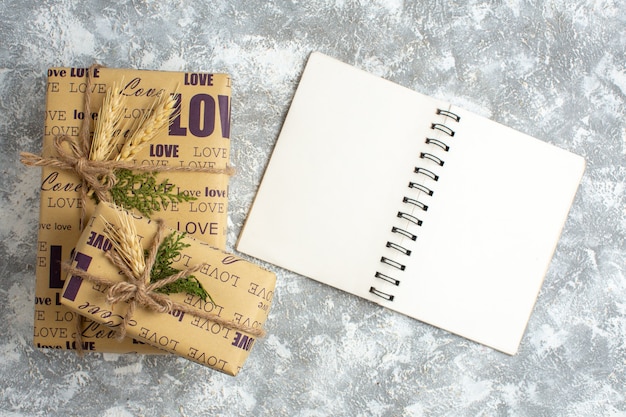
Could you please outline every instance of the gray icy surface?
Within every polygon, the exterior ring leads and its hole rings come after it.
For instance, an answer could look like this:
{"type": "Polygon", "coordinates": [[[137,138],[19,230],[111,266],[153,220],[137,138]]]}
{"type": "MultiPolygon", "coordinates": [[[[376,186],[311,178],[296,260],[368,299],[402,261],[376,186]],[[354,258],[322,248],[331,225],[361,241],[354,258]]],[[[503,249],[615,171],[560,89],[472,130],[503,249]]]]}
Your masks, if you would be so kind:
{"type": "Polygon", "coordinates": [[[339,416],[626,416],[626,279],[625,274],[626,180],[626,3],[618,0],[545,1],[382,1],[329,0],[256,2],[119,0],[61,1],[0,1],[0,164],[3,179],[0,188],[0,416],[339,416]],[[43,127],[44,75],[49,66],[87,66],[96,61],[110,67],[225,72],[233,76],[232,162],[239,172],[231,181],[228,249],[232,251],[282,123],[307,56],[315,49],[408,87],[454,103],[585,157],[587,169],[517,356],[510,357],[275,267],[279,280],[267,338],[256,345],[243,372],[235,379],[174,357],[127,356],[98,354],[81,359],[66,351],[40,351],[32,346],[33,309],[39,170],[18,164],[18,151],[39,152],[43,127]]]}

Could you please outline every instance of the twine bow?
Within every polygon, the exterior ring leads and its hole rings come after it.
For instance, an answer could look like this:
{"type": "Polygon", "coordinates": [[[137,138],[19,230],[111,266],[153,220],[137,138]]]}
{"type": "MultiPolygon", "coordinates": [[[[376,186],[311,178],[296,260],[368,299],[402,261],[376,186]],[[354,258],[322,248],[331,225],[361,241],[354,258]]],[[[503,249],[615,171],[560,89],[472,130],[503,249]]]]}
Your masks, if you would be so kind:
{"type": "MultiPolygon", "coordinates": [[[[132,322],[132,318],[138,306],[161,313],[169,313],[176,311],[188,313],[197,317],[209,320],[231,329],[241,331],[257,337],[265,337],[264,329],[246,326],[231,320],[226,320],[215,314],[193,308],[185,304],[175,302],[169,297],[155,291],[160,288],[176,281],[187,277],[207,266],[204,262],[179,272],[156,282],[149,283],[150,272],[155,261],[159,246],[165,237],[166,228],[162,220],[158,220],[158,229],[145,259],[146,266],[143,273],[138,275],[132,272],[125,262],[115,250],[108,250],[105,255],[124,275],[125,281],[116,282],[87,272],[75,267],[68,262],[63,263],[63,267],[67,272],[96,284],[107,286],[106,297],[107,303],[112,304],[124,302],[128,303],[128,309],[118,330],[119,339],[125,337],[127,325],[132,322]]],[[[81,341],[77,339],[77,345],[81,341]]]]}

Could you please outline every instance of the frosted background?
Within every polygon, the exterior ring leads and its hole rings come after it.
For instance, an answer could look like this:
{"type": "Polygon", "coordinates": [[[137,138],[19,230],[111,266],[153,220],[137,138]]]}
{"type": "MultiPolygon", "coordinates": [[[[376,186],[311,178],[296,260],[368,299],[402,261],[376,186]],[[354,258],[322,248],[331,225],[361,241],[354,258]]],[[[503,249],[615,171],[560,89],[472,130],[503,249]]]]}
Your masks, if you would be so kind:
{"type": "Polygon", "coordinates": [[[0,415],[5,416],[340,416],[626,416],[626,188],[626,3],[622,1],[392,1],[139,1],[4,1],[0,2],[0,247],[0,415]],[[41,151],[46,69],[51,66],[87,66],[95,61],[113,67],[231,73],[234,82],[232,117],[232,162],[239,173],[231,180],[228,249],[233,248],[283,121],[307,56],[315,49],[416,90],[446,100],[586,157],[588,166],[518,355],[510,357],[272,266],[279,280],[266,338],[256,345],[243,371],[236,379],[175,357],[93,354],[81,359],[67,351],[36,350],[32,345],[35,252],[38,220],[40,170],[20,165],[18,151],[41,151]]]}

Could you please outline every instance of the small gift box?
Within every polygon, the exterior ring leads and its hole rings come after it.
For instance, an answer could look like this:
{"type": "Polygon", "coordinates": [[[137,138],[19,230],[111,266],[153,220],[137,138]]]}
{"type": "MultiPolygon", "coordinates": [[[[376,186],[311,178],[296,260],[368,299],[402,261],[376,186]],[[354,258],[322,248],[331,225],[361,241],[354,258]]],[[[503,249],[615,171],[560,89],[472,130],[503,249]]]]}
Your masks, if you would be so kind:
{"type": "Polygon", "coordinates": [[[78,329],[75,322],[76,315],[60,304],[60,292],[64,284],[60,263],[69,259],[86,219],[90,218],[97,201],[109,201],[164,219],[167,225],[207,242],[216,248],[224,248],[226,239],[230,148],[230,113],[231,79],[227,74],[154,71],[93,66],[89,68],[49,68],[47,79],[42,155],[22,153],[22,163],[42,167],[36,270],[34,337],[35,346],[43,348],[74,349],[102,352],[126,352],[159,353],[154,348],[129,339],[122,344],[110,339],[110,331],[95,322],[86,319],[78,329]],[[83,344],[75,345],[75,332],[83,338],[83,344]]]}
{"type": "Polygon", "coordinates": [[[152,220],[108,203],[100,203],[77,243],[72,262],[66,265],[68,271],[61,297],[62,304],[79,314],[137,340],[189,359],[230,375],[236,375],[242,367],[256,340],[264,335],[263,327],[271,307],[276,278],[274,274],[247,261],[166,227],[159,221],[152,220]]]}

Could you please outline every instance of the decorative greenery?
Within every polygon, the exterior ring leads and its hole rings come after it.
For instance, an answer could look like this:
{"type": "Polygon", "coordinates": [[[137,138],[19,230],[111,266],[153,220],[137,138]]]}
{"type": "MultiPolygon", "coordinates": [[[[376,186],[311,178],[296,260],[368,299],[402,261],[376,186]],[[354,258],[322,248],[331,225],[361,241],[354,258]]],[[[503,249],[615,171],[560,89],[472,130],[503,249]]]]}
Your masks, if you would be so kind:
{"type": "Polygon", "coordinates": [[[117,183],[112,187],[110,191],[113,201],[118,205],[128,208],[135,208],[145,216],[149,216],[155,211],[159,211],[161,207],[175,202],[190,201],[197,199],[192,196],[175,193],[171,191],[172,187],[167,178],[157,185],[156,176],[155,172],[148,172],[134,173],[130,170],[124,169],[116,170],[117,178],[117,183]]]}
{"type": "MultiPolygon", "coordinates": [[[[171,267],[174,260],[180,256],[180,251],[190,245],[183,242],[184,233],[174,232],[164,238],[158,249],[156,259],[151,271],[151,282],[155,282],[173,275],[181,271],[171,267]]],[[[212,298],[193,275],[186,277],[166,285],[156,291],[167,294],[176,293],[188,293],[199,297],[206,301],[208,299],[215,304],[212,298]]]]}

